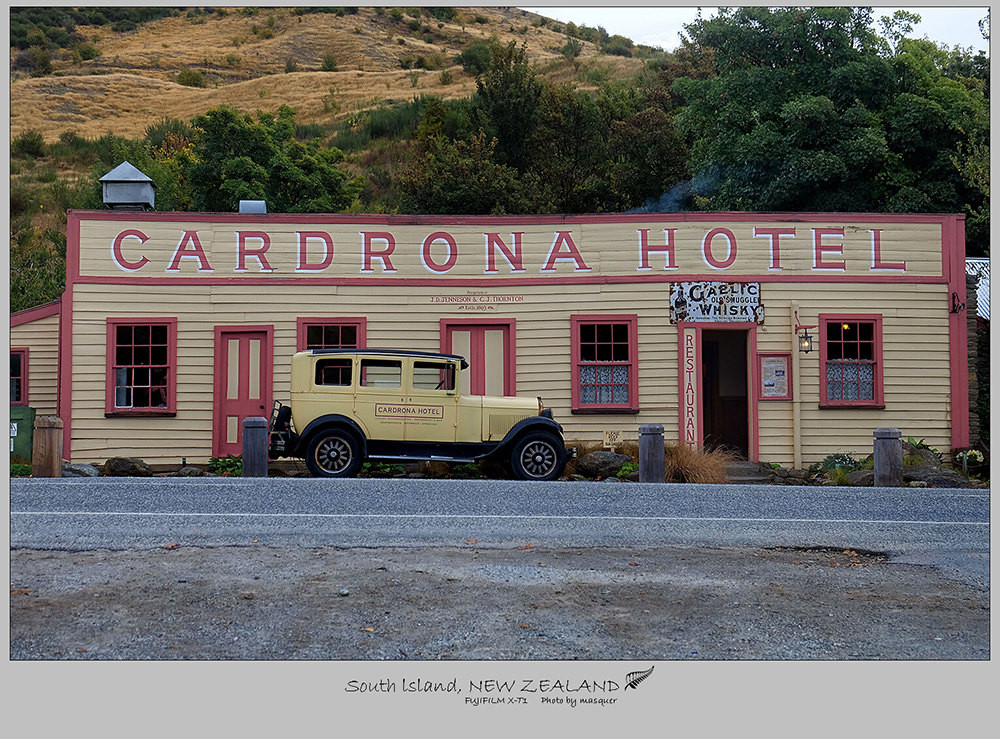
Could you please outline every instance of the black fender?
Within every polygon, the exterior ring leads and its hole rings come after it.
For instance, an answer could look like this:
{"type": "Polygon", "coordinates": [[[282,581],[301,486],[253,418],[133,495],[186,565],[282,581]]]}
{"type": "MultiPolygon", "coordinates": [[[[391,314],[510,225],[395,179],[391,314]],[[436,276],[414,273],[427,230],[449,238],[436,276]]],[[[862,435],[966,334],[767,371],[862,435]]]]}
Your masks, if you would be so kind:
{"type": "Polygon", "coordinates": [[[563,430],[560,424],[548,417],[539,415],[530,417],[522,420],[513,426],[489,456],[501,455],[506,453],[520,436],[528,432],[543,431],[551,434],[563,441],[563,430]]]}
{"type": "Polygon", "coordinates": [[[328,427],[338,427],[347,428],[355,434],[361,444],[362,456],[367,456],[367,449],[368,441],[361,427],[351,418],[338,414],[328,414],[317,418],[310,422],[298,437],[298,445],[296,451],[296,456],[303,456],[310,439],[315,432],[328,427]]]}

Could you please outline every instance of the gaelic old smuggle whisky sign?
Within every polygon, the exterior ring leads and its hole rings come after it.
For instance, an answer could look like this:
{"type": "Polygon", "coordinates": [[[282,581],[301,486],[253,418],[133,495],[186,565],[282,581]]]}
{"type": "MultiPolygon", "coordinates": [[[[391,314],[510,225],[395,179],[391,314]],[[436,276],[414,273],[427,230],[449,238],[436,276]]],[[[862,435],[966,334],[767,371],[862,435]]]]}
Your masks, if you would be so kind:
{"type": "Polygon", "coordinates": [[[764,308],[760,301],[760,284],[755,282],[739,283],[711,282],[682,282],[670,284],[670,323],[701,322],[752,322],[764,324],[764,308]]]}

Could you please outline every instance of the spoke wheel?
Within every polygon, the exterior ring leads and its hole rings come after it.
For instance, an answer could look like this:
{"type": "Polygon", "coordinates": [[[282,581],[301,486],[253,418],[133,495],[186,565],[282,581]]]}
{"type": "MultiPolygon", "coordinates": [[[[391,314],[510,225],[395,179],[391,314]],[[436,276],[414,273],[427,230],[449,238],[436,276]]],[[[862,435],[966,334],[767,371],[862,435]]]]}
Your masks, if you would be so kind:
{"type": "Polygon", "coordinates": [[[337,430],[318,433],[311,441],[307,450],[306,463],[312,475],[323,477],[350,477],[356,474],[362,465],[361,447],[356,438],[348,432],[337,430]]]}
{"type": "Polygon", "coordinates": [[[524,480],[551,480],[560,476],[565,468],[567,453],[561,441],[552,435],[540,433],[528,435],[515,444],[511,457],[511,464],[515,477],[524,480]]]}

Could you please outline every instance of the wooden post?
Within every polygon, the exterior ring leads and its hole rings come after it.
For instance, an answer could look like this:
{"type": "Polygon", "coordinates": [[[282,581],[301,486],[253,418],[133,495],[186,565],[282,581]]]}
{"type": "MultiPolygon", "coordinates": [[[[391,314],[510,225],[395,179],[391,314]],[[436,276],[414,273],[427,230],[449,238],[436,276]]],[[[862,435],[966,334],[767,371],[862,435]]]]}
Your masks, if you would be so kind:
{"type": "Polygon", "coordinates": [[[895,428],[878,428],[873,432],[874,440],[873,456],[874,464],[874,486],[879,487],[898,487],[903,485],[903,469],[901,432],[895,428]]]}
{"type": "Polygon", "coordinates": [[[268,471],[268,420],[263,417],[248,417],[242,421],[243,430],[242,449],[242,477],[267,477],[268,471]]]}
{"type": "Polygon", "coordinates": [[[644,424],[639,426],[639,482],[665,482],[665,451],[663,433],[665,428],[659,424],[644,424]]]}
{"type": "Polygon", "coordinates": [[[56,416],[38,416],[35,421],[33,429],[32,456],[32,477],[62,477],[63,420],[56,416]]]}

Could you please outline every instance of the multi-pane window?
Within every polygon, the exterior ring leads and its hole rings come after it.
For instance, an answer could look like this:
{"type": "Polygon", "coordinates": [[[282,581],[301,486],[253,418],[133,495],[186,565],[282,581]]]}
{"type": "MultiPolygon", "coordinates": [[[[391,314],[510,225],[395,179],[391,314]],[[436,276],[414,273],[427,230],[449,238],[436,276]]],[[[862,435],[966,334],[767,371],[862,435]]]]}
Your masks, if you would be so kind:
{"type": "Polygon", "coordinates": [[[301,318],[298,321],[298,350],[319,349],[350,349],[365,348],[365,323],[364,318],[348,319],[301,318]]]}
{"type": "Polygon", "coordinates": [[[881,350],[881,316],[858,316],[852,315],[830,316],[821,315],[821,361],[823,404],[830,406],[882,406],[881,350]]]}
{"type": "Polygon", "coordinates": [[[174,395],[174,363],[176,327],[174,320],[108,319],[109,388],[107,408],[108,412],[171,412],[175,410],[174,395]]]}
{"type": "Polygon", "coordinates": [[[637,320],[635,316],[573,316],[571,334],[573,358],[573,409],[578,411],[593,410],[617,410],[633,412],[638,410],[638,392],[636,378],[636,338],[637,320]]]}
{"type": "Polygon", "coordinates": [[[10,370],[10,401],[11,405],[27,405],[27,349],[17,349],[10,352],[11,365],[10,370]]]}

